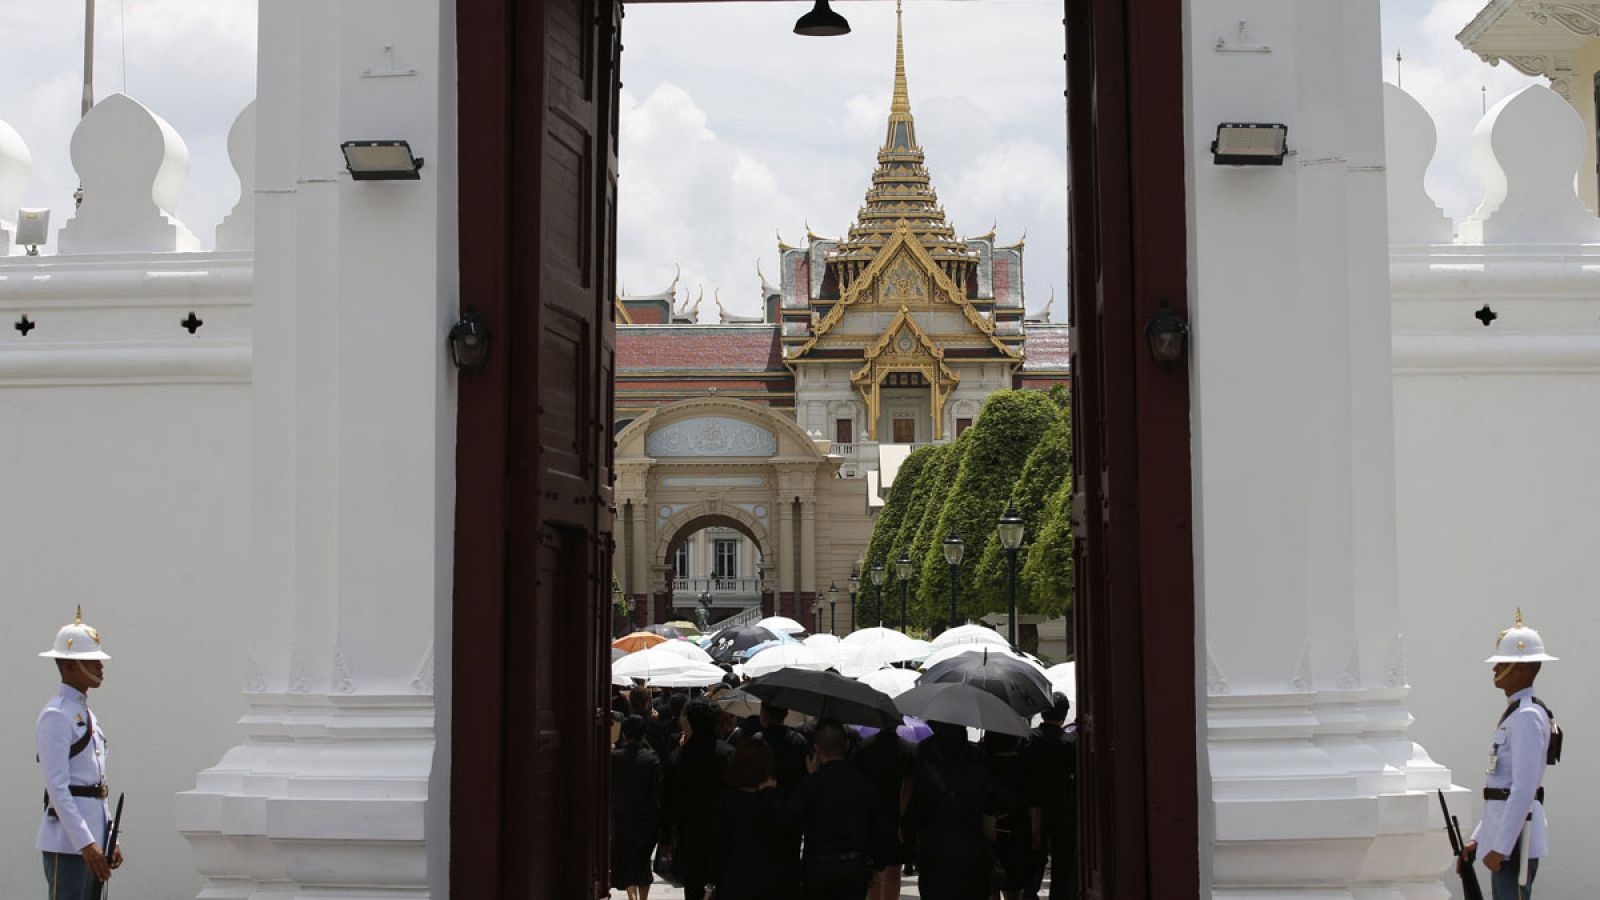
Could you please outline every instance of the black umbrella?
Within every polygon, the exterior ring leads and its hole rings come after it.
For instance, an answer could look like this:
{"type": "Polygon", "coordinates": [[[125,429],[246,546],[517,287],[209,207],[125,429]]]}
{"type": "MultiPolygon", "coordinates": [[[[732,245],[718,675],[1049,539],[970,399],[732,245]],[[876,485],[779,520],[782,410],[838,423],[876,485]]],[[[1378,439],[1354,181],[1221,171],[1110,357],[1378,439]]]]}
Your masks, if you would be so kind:
{"type": "Polygon", "coordinates": [[[844,723],[882,728],[899,726],[902,716],[889,696],[857,681],[830,671],[817,671],[786,667],[755,679],[743,687],[744,691],[774,705],[820,718],[832,718],[844,723]]]}
{"type": "Polygon", "coordinates": [[[656,634],[671,640],[681,639],[685,636],[681,631],[671,625],[659,624],[656,624],[643,627],[639,630],[650,633],[656,634]]]}
{"type": "Polygon", "coordinates": [[[741,626],[728,628],[716,633],[711,643],[705,648],[714,662],[729,666],[744,662],[748,650],[758,645],[779,639],[778,635],[766,628],[757,626],[741,626]]]}
{"type": "Polygon", "coordinates": [[[1003,701],[1020,716],[1029,717],[1052,709],[1054,688],[1045,674],[1021,656],[1005,649],[985,650],[962,654],[934,665],[923,674],[919,684],[966,683],[987,692],[1003,701]]]}
{"type": "Polygon", "coordinates": [[[969,684],[953,682],[929,683],[924,680],[910,690],[897,696],[893,701],[902,713],[932,722],[939,722],[1024,737],[1030,734],[1029,723],[1006,703],[991,693],[969,684]]]}

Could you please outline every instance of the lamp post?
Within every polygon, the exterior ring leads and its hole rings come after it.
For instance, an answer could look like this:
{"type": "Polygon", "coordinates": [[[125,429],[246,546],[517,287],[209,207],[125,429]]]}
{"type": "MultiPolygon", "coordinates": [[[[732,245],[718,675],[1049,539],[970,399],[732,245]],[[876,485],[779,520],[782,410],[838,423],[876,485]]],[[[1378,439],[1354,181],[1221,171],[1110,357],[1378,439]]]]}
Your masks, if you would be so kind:
{"type": "Polygon", "coordinates": [[[851,630],[856,630],[858,622],[856,608],[856,601],[860,586],[859,566],[853,568],[848,579],[850,606],[851,630]]]}
{"type": "Polygon", "coordinates": [[[956,531],[952,530],[950,536],[945,539],[942,545],[943,553],[949,566],[950,602],[949,627],[953,628],[958,625],[958,577],[960,564],[964,549],[964,543],[956,531]]]}
{"type": "Polygon", "coordinates": [[[900,582],[901,594],[901,629],[903,633],[907,627],[907,595],[908,585],[912,572],[912,564],[907,551],[903,551],[900,557],[895,563],[896,575],[900,582]]]}
{"type": "Polygon", "coordinates": [[[879,628],[883,623],[883,604],[882,589],[886,576],[886,571],[883,563],[874,563],[870,569],[870,579],[875,587],[875,591],[877,603],[877,616],[879,628]]]}
{"type": "Polygon", "coordinates": [[[1018,616],[1016,584],[1016,557],[1024,536],[1025,524],[1015,509],[1014,505],[1010,505],[999,521],[997,527],[998,537],[1007,555],[1008,567],[1009,636],[1013,649],[1017,648],[1018,616]]]}
{"type": "Polygon", "coordinates": [[[830,581],[830,586],[827,592],[828,605],[830,614],[829,633],[834,635],[836,624],[836,605],[838,600],[839,590],[835,581],[830,581]]]}
{"type": "MultiPolygon", "coordinates": [[[[611,594],[613,602],[613,608],[622,612],[624,626],[630,624],[629,619],[630,608],[625,599],[625,595],[620,585],[614,582],[611,594]]],[[[618,637],[622,633],[618,630],[618,637]]]]}

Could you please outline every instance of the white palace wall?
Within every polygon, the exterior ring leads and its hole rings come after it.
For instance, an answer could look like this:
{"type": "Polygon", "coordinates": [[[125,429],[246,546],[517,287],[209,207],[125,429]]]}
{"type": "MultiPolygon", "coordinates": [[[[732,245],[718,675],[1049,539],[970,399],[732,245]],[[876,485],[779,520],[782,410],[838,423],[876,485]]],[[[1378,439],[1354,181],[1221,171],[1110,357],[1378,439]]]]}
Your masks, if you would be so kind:
{"type": "MultiPolygon", "coordinates": [[[[189,230],[154,202],[153,181],[166,177],[165,196],[176,195],[189,159],[180,137],[132,99],[115,94],[103,100],[77,130],[72,154],[87,191],[83,207],[55,211],[57,227],[84,236],[55,256],[0,255],[0,589],[6,620],[0,638],[0,796],[0,898],[37,897],[43,885],[33,838],[40,816],[41,781],[34,760],[31,724],[58,681],[52,663],[35,656],[79,603],[108,641],[107,685],[90,699],[107,732],[110,784],[128,795],[126,847],[132,864],[119,876],[113,893],[127,897],[192,898],[202,885],[187,845],[173,827],[174,796],[239,737],[249,547],[253,253],[247,248],[205,253],[175,251],[189,230]],[[130,170],[116,167],[116,156],[138,163],[130,170]]],[[[26,177],[26,146],[0,140],[0,200],[16,198],[26,177]]]]}
{"type": "MultiPolygon", "coordinates": [[[[1600,711],[1589,692],[1600,679],[1600,568],[1593,565],[1600,539],[1600,306],[1600,220],[1583,208],[1572,186],[1587,136],[1574,109],[1544,86],[1527,87],[1489,110],[1471,137],[1486,200],[1451,240],[1452,226],[1422,190],[1422,176],[1434,149],[1434,126],[1424,110],[1399,89],[1385,85],[1388,132],[1400,598],[1417,738],[1475,794],[1457,805],[1461,821],[1476,820],[1487,740],[1504,704],[1483,662],[1499,629],[1509,625],[1519,605],[1561,661],[1544,666],[1539,691],[1571,735],[1600,734],[1600,711]]],[[[1564,762],[1547,773],[1551,860],[1538,874],[1540,895],[1574,898],[1600,896],[1600,859],[1587,848],[1600,829],[1600,757],[1573,743],[1564,762]]]]}

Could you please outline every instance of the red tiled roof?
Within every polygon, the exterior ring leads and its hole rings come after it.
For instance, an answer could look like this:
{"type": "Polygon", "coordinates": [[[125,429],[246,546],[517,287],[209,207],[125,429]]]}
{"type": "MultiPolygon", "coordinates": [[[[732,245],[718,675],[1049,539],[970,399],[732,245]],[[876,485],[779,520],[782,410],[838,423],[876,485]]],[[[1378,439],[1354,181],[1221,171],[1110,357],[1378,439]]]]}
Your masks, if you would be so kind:
{"type": "Polygon", "coordinates": [[[776,325],[763,324],[750,326],[701,326],[691,325],[642,327],[618,326],[616,333],[616,367],[619,378],[650,372],[683,371],[785,372],[776,325]]]}
{"type": "Polygon", "coordinates": [[[1070,369],[1070,328],[1065,325],[1034,325],[1025,328],[1025,359],[1022,372],[1047,371],[1065,371],[1070,369]]]}

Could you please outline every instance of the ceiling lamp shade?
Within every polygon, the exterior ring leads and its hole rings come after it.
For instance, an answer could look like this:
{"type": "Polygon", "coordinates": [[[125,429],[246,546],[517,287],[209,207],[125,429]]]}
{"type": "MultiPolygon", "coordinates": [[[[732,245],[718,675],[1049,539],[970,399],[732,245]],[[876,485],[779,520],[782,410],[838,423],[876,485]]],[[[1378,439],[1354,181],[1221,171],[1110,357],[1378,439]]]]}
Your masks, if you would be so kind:
{"type": "Polygon", "coordinates": [[[847,20],[829,7],[828,0],[816,0],[814,8],[796,21],[794,28],[794,34],[805,36],[837,36],[850,33],[851,29],[847,20]]]}

